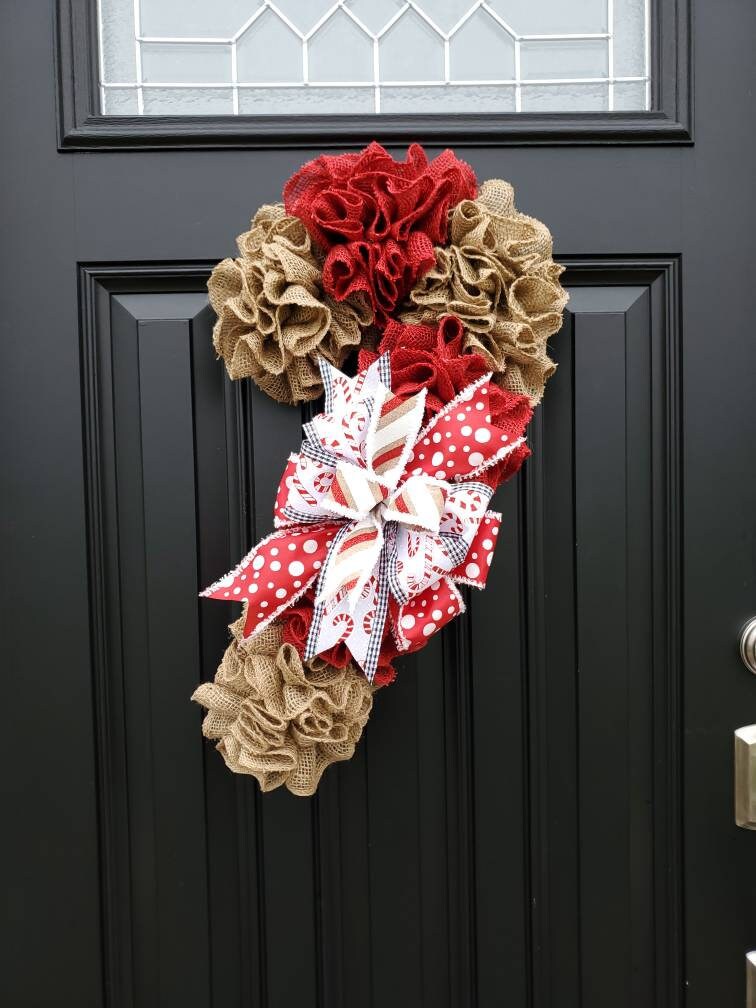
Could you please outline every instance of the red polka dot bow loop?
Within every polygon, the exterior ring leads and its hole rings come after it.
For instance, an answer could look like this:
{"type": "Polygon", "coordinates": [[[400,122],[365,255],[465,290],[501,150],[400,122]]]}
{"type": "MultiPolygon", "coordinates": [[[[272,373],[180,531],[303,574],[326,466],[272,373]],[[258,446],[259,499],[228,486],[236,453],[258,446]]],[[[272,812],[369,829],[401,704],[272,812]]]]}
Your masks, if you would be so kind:
{"type": "Polygon", "coordinates": [[[203,596],[249,602],[244,635],[253,637],[315,585],[315,608],[304,653],[307,660],[343,642],[371,682],[375,674],[387,619],[399,652],[413,650],[464,609],[457,582],[484,588],[502,516],[486,510],[493,489],[476,478],[521,447],[525,438],[514,437],[492,422],[490,374],[468,385],[421,430],[427,391],[404,397],[392,393],[389,357],[386,353],[353,379],[321,360],[326,410],[304,426],[305,439],[299,452],[290,457],[278,491],[275,509],[276,531],[255,547],[236,569],[204,592],[203,596]]]}

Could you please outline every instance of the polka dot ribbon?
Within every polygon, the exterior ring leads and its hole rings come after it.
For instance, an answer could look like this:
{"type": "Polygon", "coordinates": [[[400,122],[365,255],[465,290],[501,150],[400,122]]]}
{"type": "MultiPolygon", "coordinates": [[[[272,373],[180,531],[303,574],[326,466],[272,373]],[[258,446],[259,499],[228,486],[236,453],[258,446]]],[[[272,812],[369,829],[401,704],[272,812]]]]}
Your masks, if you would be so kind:
{"type": "Polygon", "coordinates": [[[374,677],[387,618],[399,651],[414,650],[464,609],[457,583],[484,588],[500,523],[500,515],[486,509],[493,490],[474,478],[523,444],[494,425],[488,407],[490,374],[470,385],[420,430],[424,407],[424,392],[401,400],[391,392],[388,359],[385,355],[353,379],[322,363],[327,410],[304,426],[305,439],[299,452],[289,458],[278,492],[274,514],[276,531],[256,546],[234,570],[202,593],[205,597],[248,601],[244,636],[256,635],[315,583],[316,603],[304,658],[319,654],[343,641],[370,681],[374,677]]]}

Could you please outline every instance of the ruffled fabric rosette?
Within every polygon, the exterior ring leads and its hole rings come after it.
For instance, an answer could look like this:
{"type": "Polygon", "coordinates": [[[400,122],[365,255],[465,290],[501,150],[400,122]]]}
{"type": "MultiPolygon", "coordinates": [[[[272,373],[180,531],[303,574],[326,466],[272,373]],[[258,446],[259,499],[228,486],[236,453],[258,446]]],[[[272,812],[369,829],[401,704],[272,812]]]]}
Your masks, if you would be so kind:
{"type": "Polygon", "coordinates": [[[304,426],[305,439],[299,452],[290,457],[278,491],[274,522],[277,530],[256,546],[233,571],[202,593],[208,598],[246,600],[245,638],[260,634],[314,585],[314,612],[302,657],[307,661],[343,643],[370,683],[375,678],[388,620],[393,643],[400,654],[422,643],[465,609],[458,583],[484,588],[502,518],[487,508],[493,489],[479,478],[522,446],[522,414],[505,418],[504,426],[495,423],[489,406],[493,387],[488,373],[467,386],[423,427],[426,389],[404,398],[392,392],[389,355],[383,355],[353,379],[321,361],[326,410],[304,426]]]}
{"type": "Polygon", "coordinates": [[[215,741],[230,771],[256,776],[263,792],[284,786],[296,795],[313,795],[325,769],[332,763],[350,759],[371,712],[373,688],[350,662],[339,668],[326,661],[304,663],[295,646],[285,640],[281,624],[275,623],[251,639],[243,638],[244,617],[230,626],[232,638],[212,683],[202,683],[192,697],[208,710],[203,722],[203,735],[215,741]]]}
{"type": "Polygon", "coordinates": [[[238,242],[238,257],[219,262],[207,285],[217,318],[212,341],[231,378],[250,378],[270,397],[293,406],[324,396],[324,409],[305,425],[302,446],[287,462],[274,506],[274,531],[203,596],[244,603],[242,615],[231,627],[233,637],[213,682],[201,685],[193,697],[208,710],[202,726],[233,772],[255,775],[263,791],[282,786],[299,795],[313,794],[325,766],[351,756],[369,715],[374,691],[395,679],[394,659],[420,648],[465,609],[460,586],[485,587],[501,520],[488,506],[495,488],[515,474],[529,454],[524,431],[554,369],[546,342],[560,327],[566,298],[546,225],[516,210],[512,186],[495,178],[479,185],[471,168],[447,149],[432,160],[414,143],[402,162],[374,142],[361,152],[317,157],[300,168],[285,184],[281,202],[261,207],[238,242]]]}
{"type": "Polygon", "coordinates": [[[476,181],[472,169],[447,149],[430,162],[420,144],[410,144],[405,162],[396,162],[380,144],[373,142],[361,153],[333,156],[323,155],[303,166],[285,185],[283,194],[287,212],[301,219],[319,246],[327,251],[323,267],[323,285],[339,302],[358,294],[366,295],[375,314],[377,324],[382,328],[414,282],[434,264],[434,245],[446,241],[449,211],[455,204],[476,194],[476,181]]]}

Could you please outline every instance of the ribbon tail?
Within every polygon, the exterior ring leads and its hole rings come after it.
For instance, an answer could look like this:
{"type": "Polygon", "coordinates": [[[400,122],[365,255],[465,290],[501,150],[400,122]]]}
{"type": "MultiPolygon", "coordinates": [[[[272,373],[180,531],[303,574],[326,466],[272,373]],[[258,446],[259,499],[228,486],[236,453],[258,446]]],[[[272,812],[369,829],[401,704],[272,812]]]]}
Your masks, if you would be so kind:
{"type": "Polygon", "coordinates": [[[377,588],[375,613],[365,655],[360,663],[363,671],[369,683],[373,683],[378,667],[378,661],[383,640],[388,611],[389,595],[389,586],[387,574],[388,568],[388,550],[384,549],[379,562],[379,575],[377,588]]]}
{"type": "MultiPolygon", "coordinates": [[[[384,546],[371,576],[375,584],[373,602],[362,599],[360,603],[363,618],[358,614],[352,623],[353,614],[345,604],[346,595],[323,598],[316,602],[304,652],[304,661],[309,660],[333,645],[334,621],[339,620],[350,627],[340,639],[344,640],[355,662],[359,665],[369,682],[373,682],[376,674],[388,613],[390,589],[387,573],[391,548],[384,546]],[[365,611],[372,607],[372,616],[368,617],[365,611]]],[[[330,547],[335,551],[340,544],[338,535],[330,547]]]]}
{"type": "Polygon", "coordinates": [[[257,544],[236,568],[202,592],[201,597],[247,603],[244,637],[248,637],[260,632],[297,600],[318,577],[321,558],[328,552],[330,537],[335,535],[337,527],[334,523],[321,523],[317,526],[299,526],[277,530],[257,544]]]}
{"type": "Polygon", "coordinates": [[[351,523],[341,526],[329,547],[318,578],[316,590],[316,600],[313,610],[313,615],[303,656],[304,661],[312,659],[318,652],[318,643],[327,601],[322,596],[323,589],[332,559],[336,554],[342,541],[351,530],[351,523]]]}

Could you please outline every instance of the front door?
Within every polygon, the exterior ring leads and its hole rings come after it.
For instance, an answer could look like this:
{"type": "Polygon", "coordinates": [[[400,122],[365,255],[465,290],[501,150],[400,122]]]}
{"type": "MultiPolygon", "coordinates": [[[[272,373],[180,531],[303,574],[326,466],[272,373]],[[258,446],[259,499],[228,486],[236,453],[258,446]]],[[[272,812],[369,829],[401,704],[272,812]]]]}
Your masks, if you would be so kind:
{"type": "Polygon", "coordinates": [[[756,682],[737,657],[738,628],[756,609],[753,286],[755,7],[739,1],[689,4],[684,0],[568,4],[337,4],[344,64],[331,57],[332,87],[303,85],[327,110],[300,108],[295,86],[247,82],[272,51],[283,66],[295,39],[311,42],[309,75],[319,73],[313,26],[280,38],[281,13],[299,30],[295,4],[172,5],[156,0],[30,0],[5,5],[0,60],[3,85],[4,561],[9,586],[2,639],[11,656],[4,722],[10,960],[2,972],[7,1006],[358,1008],[669,1008],[743,1004],[746,953],[756,947],[756,838],[733,822],[732,731],[756,721],[756,682]],[[260,793],[253,779],[232,776],[200,734],[200,711],[188,699],[199,682],[212,678],[236,607],[195,598],[271,528],[271,506],[285,456],[300,445],[301,411],[276,404],[248,382],[231,384],[213,353],[205,280],[260,204],[278,199],[284,179],[323,149],[357,149],[375,137],[399,155],[411,140],[456,149],[482,179],[501,176],[514,184],[518,208],[547,222],[572,300],[552,352],[559,365],[530,431],[533,456],[498,496],[504,532],[486,592],[474,596],[466,616],[401,665],[397,682],[381,692],[354,760],[329,768],[314,799],[260,793]],[[438,86],[365,85],[348,7],[362,22],[387,7],[388,30],[367,26],[394,82],[412,77],[395,37],[406,16],[417,54],[435,29],[442,54],[438,86]],[[472,8],[459,33],[488,16],[514,68],[492,85],[489,35],[458,53],[451,26],[472,8]],[[636,17],[641,70],[621,69],[620,28],[636,17]],[[199,70],[172,63],[173,87],[160,83],[160,60],[171,45],[200,60],[199,70]],[[140,51],[139,75],[117,60],[140,51]],[[234,50],[230,84],[217,60],[234,50]],[[218,23],[194,25],[216,6],[218,23]],[[517,27],[532,7],[540,23],[517,27]]]}

